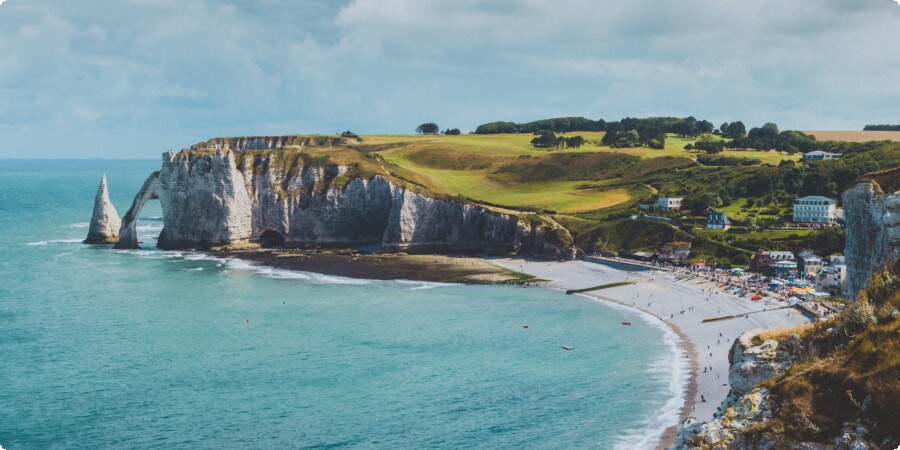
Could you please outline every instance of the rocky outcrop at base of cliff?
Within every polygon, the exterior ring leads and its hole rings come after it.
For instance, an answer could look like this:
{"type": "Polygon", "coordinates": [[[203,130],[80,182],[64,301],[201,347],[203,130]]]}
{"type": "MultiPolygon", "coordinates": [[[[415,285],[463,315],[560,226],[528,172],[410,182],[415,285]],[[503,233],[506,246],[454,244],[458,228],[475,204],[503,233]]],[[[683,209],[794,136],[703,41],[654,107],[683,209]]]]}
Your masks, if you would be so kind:
{"type": "MultiPolygon", "coordinates": [[[[389,251],[506,253],[516,250],[521,238],[528,235],[514,215],[496,213],[475,205],[428,196],[396,182],[385,173],[363,171],[358,164],[315,163],[297,149],[286,155],[269,152],[241,152],[220,149],[216,150],[172,152],[164,153],[162,169],[148,178],[125,217],[118,248],[137,248],[138,241],[135,231],[136,220],[145,202],[158,197],[162,207],[164,227],[159,236],[158,247],[169,249],[204,249],[247,241],[258,242],[264,246],[295,247],[338,247],[375,245],[389,251]]],[[[220,143],[226,146],[282,145],[266,139],[220,143]]]]}
{"type": "Polygon", "coordinates": [[[89,231],[84,243],[91,244],[116,244],[119,240],[119,232],[121,225],[121,220],[114,206],[111,202],[109,196],[106,177],[104,173],[101,179],[100,185],[96,194],[92,216],[89,226],[89,231]]]}
{"type": "MultiPolygon", "coordinates": [[[[793,334],[778,341],[771,339],[760,342],[754,330],[743,334],[735,342],[729,354],[730,367],[729,381],[732,388],[712,421],[701,423],[691,416],[685,420],[680,429],[673,449],[738,449],[742,450],[761,449],[803,449],[807,450],[830,449],[865,450],[879,448],[879,444],[873,442],[867,426],[858,423],[846,422],[838,436],[828,443],[799,441],[782,433],[755,433],[754,430],[766,428],[776,415],[779,404],[766,382],[785,374],[798,359],[797,355],[802,353],[805,345],[798,334],[793,334]]],[[[809,428],[814,429],[818,426],[805,417],[798,417],[797,421],[805,421],[809,428]]]]}
{"type": "Polygon", "coordinates": [[[865,287],[870,275],[888,261],[900,257],[900,180],[900,168],[890,170],[865,176],[842,196],[847,230],[845,251],[848,273],[847,287],[849,294],[853,295],[865,287]]]}

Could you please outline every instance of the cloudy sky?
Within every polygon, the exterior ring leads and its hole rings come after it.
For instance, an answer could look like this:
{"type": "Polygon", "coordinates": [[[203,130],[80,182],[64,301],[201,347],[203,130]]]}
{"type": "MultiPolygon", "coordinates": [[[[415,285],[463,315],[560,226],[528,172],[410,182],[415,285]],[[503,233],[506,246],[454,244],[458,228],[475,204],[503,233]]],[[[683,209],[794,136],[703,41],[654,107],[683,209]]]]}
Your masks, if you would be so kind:
{"type": "Polygon", "coordinates": [[[0,157],[152,157],[215,136],[353,131],[360,133],[409,133],[424,120],[469,131],[484,122],[498,120],[524,121],[570,114],[612,120],[627,116],[690,115],[718,122],[741,120],[753,127],[772,120],[785,129],[858,129],[867,123],[900,123],[900,6],[892,0],[356,0],[343,2],[326,0],[6,0],[0,9],[0,157]]]}

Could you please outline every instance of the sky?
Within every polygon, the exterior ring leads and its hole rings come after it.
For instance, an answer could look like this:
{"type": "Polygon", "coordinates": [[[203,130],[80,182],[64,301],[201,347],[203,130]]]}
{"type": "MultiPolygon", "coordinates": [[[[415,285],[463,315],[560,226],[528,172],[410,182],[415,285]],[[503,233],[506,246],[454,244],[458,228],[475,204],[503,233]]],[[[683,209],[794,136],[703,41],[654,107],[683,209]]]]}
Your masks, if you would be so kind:
{"type": "Polygon", "coordinates": [[[482,123],[499,120],[522,122],[564,115],[613,120],[625,117],[692,116],[714,122],[741,120],[750,127],[773,121],[783,130],[860,129],[868,123],[900,123],[900,5],[893,0],[492,0],[256,0],[4,0],[0,10],[0,158],[155,158],[168,149],[180,149],[215,136],[332,133],[348,130],[358,133],[411,133],[424,121],[469,132],[482,123]]]}

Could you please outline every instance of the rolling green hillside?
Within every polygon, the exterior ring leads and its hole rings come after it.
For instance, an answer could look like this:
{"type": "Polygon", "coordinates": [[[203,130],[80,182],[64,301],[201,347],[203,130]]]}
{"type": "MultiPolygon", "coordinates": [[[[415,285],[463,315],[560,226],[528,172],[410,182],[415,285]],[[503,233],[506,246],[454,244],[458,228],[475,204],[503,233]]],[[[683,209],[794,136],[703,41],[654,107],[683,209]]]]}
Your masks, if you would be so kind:
{"type": "Polygon", "coordinates": [[[576,246],[585,251],[655,251],[672,240],[693,242],[692,259],[744,265],[756,247],[791,250],[815,248],[822,252],[837,252],[843,245],[843,235],[838,231],[766,231],[790,223],[793,199],[807,195],[822,195],[836,199],[859,175],[900,165],[900,143],[822,144],[845,151],[844,159],[806,163],[799,161],[799,156],[772,151],[725,151],[712,156],[683,149],[694,141],[669,133],[661,150],[647,147],[614,148],[601,144],[604,132],[570,132],[559,136],[583,136],[584,144],[576,148],[539,148],[532,145],[533,134],[407,135],[373,135],[343,139],[337,136],[316,138],[332,143],[327,146],[316,145],[315,140],[285,147],[285,159],[298,152],[319,160],[357,164],[362,175],[380,173],[436,196],[463,199],[507,212],[534,213],[544,223],[569,229],[576,246]],[[686,212],[665,215],[672,223],[633,219],[641,202],[653,202],[657,196],[685,197],[686,212]],[[732,232],[707,232],[702,229],[706,218],[698,214],[709,207],[726,212],[736,226],[732,232]]]}

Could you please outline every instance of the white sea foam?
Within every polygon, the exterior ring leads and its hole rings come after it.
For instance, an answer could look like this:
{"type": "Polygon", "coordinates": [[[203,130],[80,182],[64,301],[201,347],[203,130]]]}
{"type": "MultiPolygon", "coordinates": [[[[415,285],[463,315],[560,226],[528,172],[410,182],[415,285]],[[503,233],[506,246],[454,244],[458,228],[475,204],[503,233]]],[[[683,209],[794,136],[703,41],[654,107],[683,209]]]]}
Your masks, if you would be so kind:
{"type": "Polygon", "coordinates": [[[452,287],[457,285],[451,283],[429,282],[416,281],[410,280],[396,280],[395,282],[399,284],[412,285],[417,285],[411,288],[405,289],[410,291],[421,290],[426,290],[441,287],[452,287]]]}
{"type": "Polygon", "coordinates": [[[360,285],[364,285],[369,284],[369,280],[350,278],[346,277],[334,276],[312,273],[310,273],[314,282],[322,284],[337,284],[360,285]]]}
{"type": "Polygon", "coordinates": [[[198,268],[190,268],[182,269],[182,271],[200,271],[205,270],[201,267],[196,267],[198,268]]]}
{"type": "Polygon", "coordinates": [[[73,228],[78,229],[83,228],[87,228],[91,225],[88,223],[75,223],[69,225],[69,228],[73,228]]]}
{"type": "Polygon", "coordinates": [[[143,225],[135,227],[136,231],[141,232],[155,232],[157,233],[162,231],[163,227],[163,225],[143,225]]]}
{"type": "Polygon", "coordinates": [[[84,239],[56,239],[58,240],[53,240],[39,241],[27,243],[24,245],[33,246],[41,246],[54,245],[65,244],[82,243],[84,239]]]}
{"type": "MultiPolygon", "coordinates": [[[[335,284],[364,285],[370,283],[370,280],[358,279],[276,268],[237,258],[222,258],[199,252],[186,252],[143,249],[135,249],[133,250],[122,250],[121,252],[141,257],[153,259],[163,259],[176,258],[183,261],[210,261],[217,262],[216,267],[223,267],[227,269],[250,272],[269,278],[283,280],[305,280],[318,284],[335,284]]],[[[185,270],[203,270],[200,268],[184,269],[185,270]]],[[[434,286],[428,287],[435,287],[442,284],[438,283],[434,286]]]]}

